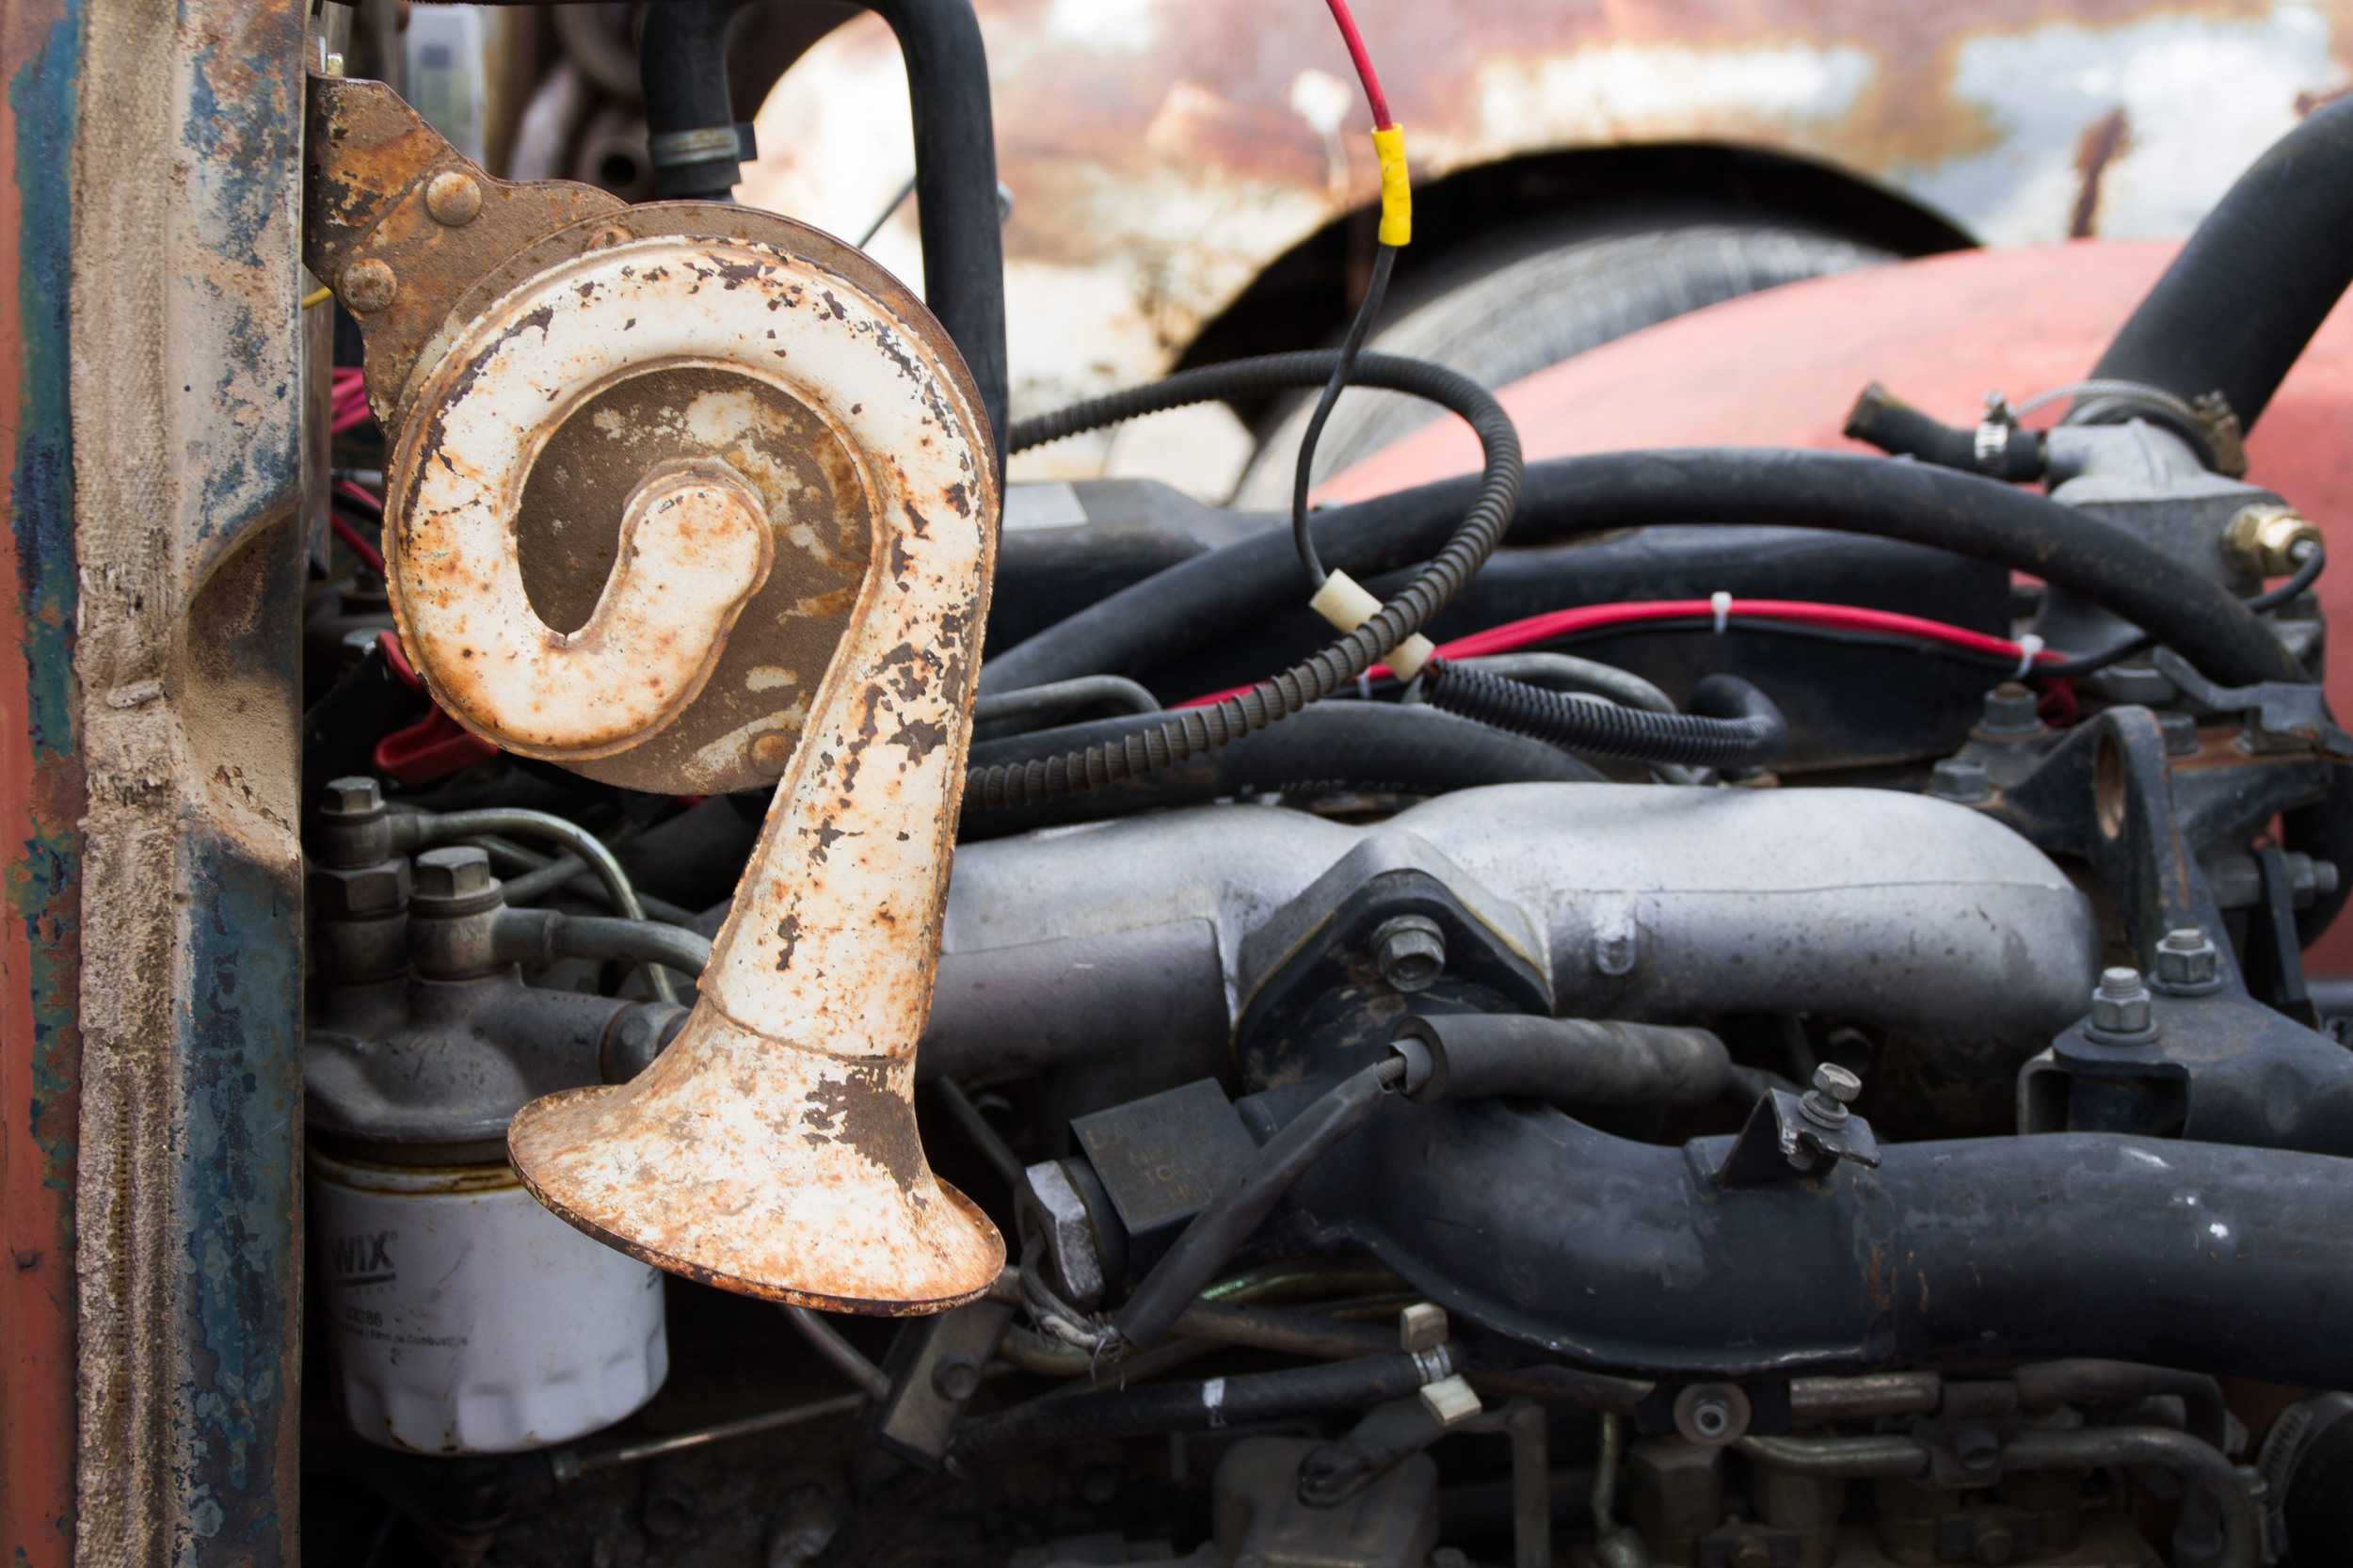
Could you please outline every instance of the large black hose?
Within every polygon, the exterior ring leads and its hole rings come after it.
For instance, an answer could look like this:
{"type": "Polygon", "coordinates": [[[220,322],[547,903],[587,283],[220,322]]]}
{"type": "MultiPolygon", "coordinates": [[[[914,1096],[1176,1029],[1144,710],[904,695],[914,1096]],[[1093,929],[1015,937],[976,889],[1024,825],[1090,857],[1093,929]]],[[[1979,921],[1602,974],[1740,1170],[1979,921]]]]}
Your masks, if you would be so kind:
{"type": "MultiPolygon", "coordinates": [[[[1574,1361],[1648,1374],[1741,1376],[2003,1358],[2036,1360],[2086,1352],[2308,1386],[2353,1384],[2353,1343],[2335,1331],[2353,1304],[2353,1237],[2342,1220],[2353,1162],[2323,1156],[2091,1133],[1887,1145],[1877,1172],[1843,1162],[1817,1176],[1730,1190],[1715,1183],[1731,1140],[1671,1148],[1618,1140],[1545,1108],[1494,1102],[1401,1106],[1327,1156],[1292,1189],[1296,1219],[1329,1246],[1368,1248],[1418,1289],[1468,1319],[1574,1361]]],[[[1294,1088],[1242,1102],[1248,1117],[1272,1126],[1306,1092],[1294,1088]]]]}
{"type": "Polygon", "coordinates": [[[1786,739],[1787,726],[1778,708],[1756,687],[1737,676],[1716,675],[1704,678],[1691,692],[1689,713],[1658,713],[1582,699],[1462,664],[1435,661],[1426,687],[1427,699],[1436,707],[1511,732],[1535,737],[1577,751],[1639,761],[1726,769],[1753,767],[1774,757],[1786,739]]]}
{"type": "MultiPolygon", "coordinates": [[[[2215,680],[2232,684],[2306,678],[2264,623],[2223,587],[2119,526],[2026,491],[1972,474],[1873,457],[1775,449],[1704,448],[1654,450],[1552,459],[1529,466],[1513,543],[1552,543],[1587,534],[1635,526],[1774,523],[1884,537],[1937,548],[2032,573],[2111,610],[2153,633],[2215,680]]],[[[1275,531],[1191,559],[1095,604],[988,662],[983,682],[991,690],[1097,672],[1136,675],[1176,655],[1248,628],[1299,597],[1298,565],[1288,536],[1275,531]]],[[[1317,514],[1315,539],[1327,559],[1354,572],[1385,569],[1431,553],[1474,494],[1473,481],[1456,478],[1317,514]]]]}
{"type": "Polygon", "coordinates": [[[916,188],[926,303],[955,343],[976,384],[1001,457],[1010,420],[1003,255],[989,79],[984,41],[971,0],[856,0],[883,18],[897,36],[908,77],[917,165],[916,188]]]}
{"type": "Polygon", "coordinates": [[[2353,279],[2353,102],[2338,101],[2318,108],[2257,159],[2214,208],[2103,355],[2091,376],[2145,383],[2189,402],[2219,391],[2244,429],[2251,430],[2287,374],[2353,279]]]}
{"type": "MultiPolygon", "coordinates": [[[[968,795],[984,809],[1016,808],[1112,784],[1217,748],[1295,714],[1364,673],[1437,615],[1492,553],[1516,510],[1525,469],[1516,431],[1499,404],[1478,382],[1444,367],[1396,356],[1368,355],[1355,361],[1354,382],[1427,398],[1461,415],[1481,441],[1485,466],[1446,541],[1403,588],[1360,625],[1300,663],[1241,692],[1168,717],[1141,734],[1020,766],[977,768],[968,781],[968,795]]],[[[1180,373],[1160,382],[1080,404],[1018,425],[1010,442],[1014,452],[1164,409],[1323,383],[1340,360],[1337,350],[1269,356],[1180,373]]]]}
{"type": "Polygon", "coordinates": [[[726,34],[745,0],[671,0],[647,12],[639,40],[640,71],[656,195],[662,200],[728,200],[741,176],[742,147],[738,140],[727,67],[726,34]]]}
{"type": "MultiPolygon", "coordinates": [[[[1505,732],[1427,707],[1377,702],[1336,701],[1315,704],[1283,724],[1241,737],[1232,744],[1064,801],[1034,803],[1018,810],[984,811],[969,793],[965,837],[996,836],[1059,824],[1254,794],[1338,792],[1432,795],[1487,785],[1515,782],[1591,782],[1602,776],[1588,764],[1542,741],[1505,732]]],[[[977,743],[970,751],[972,768],[1013,767],[1112,742],[1158,727],[1160,714],[1132,714],[977,743]]]]}
{"type": "Polygon", "coordinates": [[[1043,1398],[971,1423],[957,1439],[957,1454],[972,1459],[1016,1448],[1235,1427],[1343,1409],[1360,1408],[1412,1395],[1451,1364],[1449,1352],[1398,1352],[1322,1365],[1232,1376],[1203,1384],[1147,1384],[1093,1394],[1043,1398]]]}

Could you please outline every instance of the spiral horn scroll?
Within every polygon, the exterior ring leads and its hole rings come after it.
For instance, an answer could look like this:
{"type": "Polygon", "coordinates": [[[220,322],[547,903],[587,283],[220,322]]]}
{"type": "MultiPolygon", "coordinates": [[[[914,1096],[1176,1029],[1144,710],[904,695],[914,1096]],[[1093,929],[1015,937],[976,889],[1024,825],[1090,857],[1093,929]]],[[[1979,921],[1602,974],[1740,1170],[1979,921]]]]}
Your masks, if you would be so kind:
{"type": "Polygon", "coordinates": [[[613,234],[520,280],[472,322],[438,362],[402,432],[387,536],[396,613],[410,659],[458,721],[500,744],[619,782],[688,793],[778,779],[765,824],[681,1033],[630,1084],[567,1091],[526,1105],[508,1132],[512,1164],[539,1201],[578,1228],[647,1262],[727,1289],[832,1310],[894,1314],[942,1310],[981,1293],[1003,1267],[1003,1241],[985,1216],[930,1170],[911,1110],[914,1054],[929,1008],[993,554],[999,488],[978,396],[946,336],[904,290],[856,254],[798,225],[730,212],[720,236],[613,234]],[[600,590],[531,566],[551,548],[610,560],[600,590]]]}

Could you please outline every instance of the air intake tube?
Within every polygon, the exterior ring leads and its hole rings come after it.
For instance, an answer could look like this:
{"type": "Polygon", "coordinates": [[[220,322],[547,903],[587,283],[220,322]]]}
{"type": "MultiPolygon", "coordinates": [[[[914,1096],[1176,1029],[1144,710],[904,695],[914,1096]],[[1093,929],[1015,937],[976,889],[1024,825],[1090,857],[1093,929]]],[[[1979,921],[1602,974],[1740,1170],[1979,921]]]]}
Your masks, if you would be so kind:
{"type": "MultiPolygon", "coordinates": [[[[1704,1139],[1679,1148],[1634,1144],[1526,1101],[1395,1104],[1299,1181],[1290,1205],[1324,1245],[1367,1247],[1418,1289],[1467,1320],[1578,1363],[1664,1376],[1739,1376],[2094,1353],[2312,1387],[2353,1384],[2353,1346],[2340,1331],[2353,1306],[2353,1234],[2343,1218],[2353,1161],[2317,1156],[2083,1133],[1889,1145],[1877,1172],[1845,1162],[1772,1186],[1728,1189],[1714,1179],[1733,1141],[1704,1139]]],[[[1274,1124],[1312,1100],[1312,1090],[1293,1087],[1242,1102],[1254,1120],[1274,1124]]]]}

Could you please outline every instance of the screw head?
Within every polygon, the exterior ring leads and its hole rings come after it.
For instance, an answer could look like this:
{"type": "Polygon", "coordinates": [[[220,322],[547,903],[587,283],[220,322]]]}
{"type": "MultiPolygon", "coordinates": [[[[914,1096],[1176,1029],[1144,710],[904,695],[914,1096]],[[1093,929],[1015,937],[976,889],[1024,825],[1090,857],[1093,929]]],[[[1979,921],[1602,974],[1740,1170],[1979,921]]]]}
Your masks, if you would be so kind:
{"type": "Polygon", "coordinates": [[[349,870],[314,866],[306,880],[312,916],[325,920],[361,920],[398,913],[404,905],[406,890],[399,862],[392,861],[349,870]]]}
{"type": "Polygon", "coordinates": [[[1931,774],[1930,793],[1938,798],[1963,804],[1974,804],[1990,798],[1993,792],[1992,783],[1984,766],[1976,760],[1959,758],[1946,758],[1935,763],[1931,774]]]}
{"type": "Polygon", "coordinates": [[[338,293],[346,308],[357,313],[367,313],[383,309],[392,302],[398,293],[398,280],[389,264],[378,259],[370,258],[357,262],[344,271],[338,293]]]}
{"type": "Polygon", "coordinates": [[[427,184],[425,198],[426,212],[439,223],[447,227],[461,227],[471,222],[481,212],[484,197],[479,182],[462,170],[449,169],[436,174],[427,184]]]}
{"type": "Polygon", "coordinates": [[[495,884],[487,851],[475,846],[460,845],[428,850],[415,860],[414,893],[419,900],[459,900],[488,891],[495,884]]]}
{"type": "Polygon", "coordinates": [[[2105,970],[2091,1000],[2090,1026],[2105,1033],[2121,1035],[2147,1033],[2153,1027],[2152,996],[2138,969],[2117,966],[2105,970]]]}
{"type": "Polygon", "coordinates": [[[383,800],[377,780],[370,776],[346,776],[328,781],[322,792],[320,812],[322,816],[333,818],[356,818],[372,816],[382,808],[383,800]]]}
{"type": "Polygon", "coordinates": [[[2155,952],[2154,978],[2159,986],[2173,993],[2195,994],[2211,989],[2219,984],[2219,952],[2201,929],[2192,927],[2170,931],[2160,942],[2155,952]]]}
{"type": "Polygon", "coordinates": [[[1425,916],[1410,915],[1394,918],[1379,927],[1373,935],[1374,955],[1383,979],[1397,991],[1412,993],[1429,988],[1445,971],[1446,949],[1443,933],[1436,923],[1425,916]]]}

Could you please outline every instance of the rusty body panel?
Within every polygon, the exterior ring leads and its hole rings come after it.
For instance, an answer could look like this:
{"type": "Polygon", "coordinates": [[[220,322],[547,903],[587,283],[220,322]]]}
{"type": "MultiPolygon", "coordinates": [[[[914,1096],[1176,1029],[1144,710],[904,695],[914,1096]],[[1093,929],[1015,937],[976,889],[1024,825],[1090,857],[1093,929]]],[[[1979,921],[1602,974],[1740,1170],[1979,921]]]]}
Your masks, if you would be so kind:
{"type": "Polygon", "coordinates": [[[81,1042],[77,1017],[83,851],[79,823],[87,808],[74,654],[76,601],[67,312],[71,289],[71,194],[66,159],[79,85],[78,5],[62,3],[10,6],[0,24],[0,49],[9,90],[0,97],[0,379],[13,393],[5,476],[0,476],[0,1196],[7,1252],[0,1288],[0,1555],[20,1568],[65,1568],[72,1553],[76,1419],[74,1221],[81,1042]]]}
{"type": "Polygon", "coordinates": [[[298,200],[305,8],[274,0],[143,1],[95,8],[82,31],[78,109],[58,119],[51,155],[72,187],[71,226],[54,214],[56,244],[71,234],[72,533],[43,570],[72,564],[77,740],[88,784],[79,896],[81,1069],[74,1266],[79,1301],[75,1561],[154,1565],[202,1559],[264,1565],[295,1562],[299,1372],[301,874],[296,829],[298,626],[287,612],[302,584],[298,200]]]}
{"type": "MultiPolygon", "coordinates": [[[[806,698],[807,721],[680,1037],[628,1086],[573,1090],[529,1104],[512,1121],[509,1152],[526,1185],[580,1229],[645,1260],[711,1285],[809,1306],[886,1314],[944,1310],[983,1292],[1003,1266],[1003,1241],[978,1208],[931,1173],[917,1134],[911,1101],[914,1059],[934,981],[993,556],[999,488],[976,391],[932,320],[861,257],[837,271],[778,248],[709,240],[623,245],[556,271],[535,345],[554,386],[608,384],[620,368],[583,359],[589,342],[657,367],[692,360],[776,384],[826,427],[844,474],[831,492],[872,540],[845,632],[806,698]],[[634,333],[609,329],[616,312],[636,320],[634,333]]],[[[729,437],[726,420],[689,415],[716,442],[729,437]]]]}
{"type": "MultiPolygon", "coordinates": [[[[1559,152],[1698,143],[1748,148],[1818,167],[1835,181],[1893,193],[1986,244],[2032,244],[2080,234],[2158,236],[2184,233],[2245,164],[2314,101],[2345,86],[2353,55],[2353,2],[2025,0],[1947,7],[1800,0],[1718,7],[1677,0],[1488,0],[1446,8],[1368,0],[1356,8],[1410,141],[1417,182],[1559,152]]],[[[1364,107],[1323,8],[1144,0],[979,0],[996,92],[1000,173],[1015,198],[1006,237],[1016,413],[1029,414],[1160,374],[1280,256],[1371,202],[1376,178],[1364,107]]],[[[761,163],[747,173],[743,198],[840,232],[860,233],[911,169],[904,81],[888,31],[866,18],[825,40],[778,83],[760,117],[761,163]]],[[[874,242],[876,257],[907,277],[919,270],[914,220],[902,211],[874,242]]],[[[1018,472],[1093,472],[1107,456],[1104,441],[1060,444],[1018,472]]],[[[1497,209],[1490,232],[1575,213],[1497,209]]],[[[1641,200],[1703,201],[1737,193],[1677,189],[1632,192],[1641,200]]],[[[1424,229],[1416,237],[1424,256],[1478,235],[1424,229]]]]}

